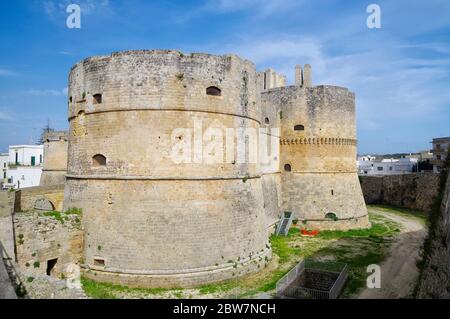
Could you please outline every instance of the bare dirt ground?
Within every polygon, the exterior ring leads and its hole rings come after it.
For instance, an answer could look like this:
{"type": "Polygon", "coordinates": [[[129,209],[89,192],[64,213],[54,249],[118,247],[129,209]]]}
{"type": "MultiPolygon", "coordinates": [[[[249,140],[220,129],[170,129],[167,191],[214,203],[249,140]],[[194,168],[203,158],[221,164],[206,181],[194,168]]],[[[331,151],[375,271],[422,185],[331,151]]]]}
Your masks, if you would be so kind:
{"type": "Polygon", "coordinates": [[[372,213],[380,214],[402,225],[401,232],[396,236],[395,240],[390,249],[390,256],[380,265],[381,269],[381,288],[377,289],[364,288],[358,296],[359,299],[389,299],[406,298],[410,297],[419,274],[416,264],[418,259],[421,246],[427,231],[425,225],[419,220],[413,217],[401,216],[391,213],[375,209],[373,209],[372,213]]]}

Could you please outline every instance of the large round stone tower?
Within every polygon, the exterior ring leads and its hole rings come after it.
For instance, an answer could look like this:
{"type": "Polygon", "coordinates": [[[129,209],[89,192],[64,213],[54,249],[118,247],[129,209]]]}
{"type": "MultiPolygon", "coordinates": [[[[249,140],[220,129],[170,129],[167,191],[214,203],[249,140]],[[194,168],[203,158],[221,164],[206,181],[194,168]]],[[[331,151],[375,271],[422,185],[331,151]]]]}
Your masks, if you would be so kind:
{"type": "Polygon", "coordinates": [[[205,54],[193,54],[186,56],[176,51],[121,51],[108,56],[89,58],[73,66],[69,79],[69,120],[70,124],[67,179],[65,191],[65,209],[72,207],[82,208],[85,233],[84,265],[85,275],[93,279],[137,286],[155,287],[190,286],[231,278],[263,268],[270,255],[258,164],[232,161],[207,162],[201,157],[212,150],[201,146],[202,134],[209,128],[260,128],[260,111],[256,104],[256,72],[253,64],[234,55],[216,56],[205,54]],[[174,146],[184,142],[195,150],[181,161],[174,154],[174,146]]]}
{"type": "Polygon", "coordinates": [[[280,145],[280,163],[282,198],[281,211],[292,212],[307,228],[336,229],[365,228],[369,225],[367,211],[357,174],[356,163],[356,145],[355,102],[353,93],[344,88],[332,86],[312,86],[310,66],[306,65],[304,70],[296,69],[296,85],[271,89],[262,93],[262,109],[266,112],[278,112],[278,117],[281,124],[280,145]]]}

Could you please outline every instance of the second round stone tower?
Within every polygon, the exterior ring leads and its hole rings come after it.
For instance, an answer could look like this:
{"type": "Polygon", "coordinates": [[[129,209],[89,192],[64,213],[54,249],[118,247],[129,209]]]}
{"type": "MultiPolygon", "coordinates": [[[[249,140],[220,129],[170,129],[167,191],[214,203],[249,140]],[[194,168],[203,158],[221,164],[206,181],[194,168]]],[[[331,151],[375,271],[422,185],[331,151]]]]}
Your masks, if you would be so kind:
{"type": "Polygon", "coordinates": [[[280,129],[280,143],[281,203],[280,208],[281,212],[291,212],[304,228],[337,229],[365,228],[369,226],[368,215],[356,169],[356,150],[357,146],[355,110],[355,95],[346,88],[326,85],[312,86],[310,65],[305,65],[304,69],[296,66],[296,83],[292,86],[272,88],[263,92],[261,97],[263,113],[267,113],[270,118],[278,118],[280,129]]]}
{"type": "Polygon", "coordinates": [[[256,72],[253,64],[234,55],[216,56],[205,54],[182,55],[179,51],[131,51],[115,53],[110,56],[88,58],[72,67],[69,79],[69,114],[70,130],[67,179],[65,191],[65,209],[72,207],[82,208],[85,233],[84,267],[86,276],[93,279],[135,286],[154,287],[192,286],[235,277],[261,269],[270,257],[258,164],[229,162],[206,163],[200,159],[207,151],[198,148],[181,161],[174,157],[174,142],[186,143],[187,150],[201,140],[202,134],[208,127],[239,128],[260,128],[260,116],[256,103],[256,72]]]}

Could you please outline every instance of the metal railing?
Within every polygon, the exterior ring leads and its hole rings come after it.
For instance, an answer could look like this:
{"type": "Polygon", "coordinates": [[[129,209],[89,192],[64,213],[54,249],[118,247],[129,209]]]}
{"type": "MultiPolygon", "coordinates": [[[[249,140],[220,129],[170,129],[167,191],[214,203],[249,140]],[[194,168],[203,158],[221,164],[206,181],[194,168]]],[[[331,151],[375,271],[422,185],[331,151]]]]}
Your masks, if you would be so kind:
{"type": "Polygon", "coordinates": [[[302,260],[276,283],[276,294],[278,298],[289,299],[337,299],[342,290],[348,277],[348,268],[346,264],[331,262],[319,262],[307,260],[302,260]],[[338,275],[332,286],[329,290],[322,290],[305,287],[295,283],[295,281],[299,280],[306,270],[311,270],[331,274],[338,274],[338,275]]]}
{"type": "Polygon", "coordinates": [[[305,269],[305,261],[303,260],[299,263],[285,275],[277,282],[276,287],[277,294],[278,296],[278,292],[285,291],[300,275],[305,269]]]}
{"type": "Polygon", "coordinates": [[[330,291],[330,298],[328,299],[337,299],[343,288],[348,277],[348,268],[346,264],[345,264],[338,277],[330,291]]]}

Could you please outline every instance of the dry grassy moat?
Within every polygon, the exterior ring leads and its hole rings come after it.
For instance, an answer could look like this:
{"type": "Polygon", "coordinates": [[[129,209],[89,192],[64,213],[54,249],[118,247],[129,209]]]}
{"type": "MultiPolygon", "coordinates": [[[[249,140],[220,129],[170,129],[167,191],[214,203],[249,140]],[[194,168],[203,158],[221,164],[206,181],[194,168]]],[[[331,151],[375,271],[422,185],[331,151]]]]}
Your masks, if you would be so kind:
{"type": "MultiPolygon", "coordinates": [[[[365,294],[364,288],[368,274],[366,270],[368,265],[385,263],[387,267],[396,262],[391,260],[396,253],[393,249],[402,248],[404,254],[411,254],[401,244],[403,236],[424,230],[426,223],[426,217],[423,213],[404,209],[381,206],[368,206],[371,225],[371,229],[343,231],[321,231],[317,237],[305,237],[300,235],[300,229],[305,225],[295,225],[290,231],[287,237],[271,236],[271,242],[273,253],[273,258],[264,269],[255,275],[238,278],[221,283],[202,286],[194,289],[138,289],[103,283],[99,283],[82,278],[83,287],[87,295],[93,298],[248,298],[271,297],[275,291],[276,282],[296,264],[303,258],[321,261],[335,261],[349,264],[349,277],[341,298],[355,298],[365,294]]],[[[406,287],[413,286],[416,274],[411,274],[415,268],[415,261],[411,260],[412,265],[406,265],[409,270],[403,281],[408,281],[406,287]]],[[[390,296],[407,297],[409,292],[398,294],[394,291],[389,291],[390,296]]],[[[422,237],[413,237],[413,240],[420,241],[422,237]]],[[[414,249],[420,246],[421,242],[417,242],[414,249]]]]}

